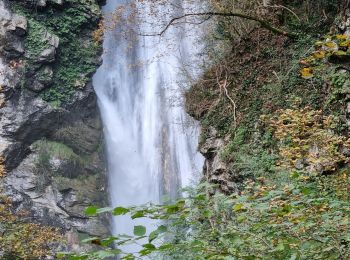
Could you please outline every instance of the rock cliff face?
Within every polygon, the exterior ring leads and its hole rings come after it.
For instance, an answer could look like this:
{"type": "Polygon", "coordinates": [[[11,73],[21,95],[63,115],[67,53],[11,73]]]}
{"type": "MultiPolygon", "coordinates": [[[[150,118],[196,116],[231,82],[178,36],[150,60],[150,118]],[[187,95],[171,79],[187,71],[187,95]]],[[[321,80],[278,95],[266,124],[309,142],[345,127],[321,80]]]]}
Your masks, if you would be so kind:
{"type": "Polygon", "coordinates": [[[204,143],[200,144],[199,148],[205,159],[203,174],[204,172],[204,178],[210,183],[218,184],[222,192],[230,194],[237,191],[237,183],[233,175],[229,170],[227,165],[220,157],[220,150],[225,146],[225,142],[222,138],[218,137],[217,132],[215,128],[211,127],[207,136],[204,143]]]}
{"type": "Polygon", "coordinates": [[[105,203],[105,166],[103,156],[102,130],[94,92],[91,83],[91,76],[99,64],[100,47],[91,41],[93,31],[97,26],[101,15],[96,1],[82,1],[40,0],[34,1],[0,1],[0,154],[4,157],[7,174],[2,181],[0,191],[12,199],[13,205],[17,211],[25,209],[30,212],[30,221],[60,228],[67,238],[67,246],[74,249],[79,249],[79,240],[84,234],[101,235],[108,233],[107,221],[100,219],[90,219],[83,215],[85,207],[91,204],[101,206],[105,203]],[[31,14],[34,7],[37,14],[31,14]],[[75,16],[79,23],[70,16],[75,16]],[[55,24],[60,21],[66,24],[55,24]]]}

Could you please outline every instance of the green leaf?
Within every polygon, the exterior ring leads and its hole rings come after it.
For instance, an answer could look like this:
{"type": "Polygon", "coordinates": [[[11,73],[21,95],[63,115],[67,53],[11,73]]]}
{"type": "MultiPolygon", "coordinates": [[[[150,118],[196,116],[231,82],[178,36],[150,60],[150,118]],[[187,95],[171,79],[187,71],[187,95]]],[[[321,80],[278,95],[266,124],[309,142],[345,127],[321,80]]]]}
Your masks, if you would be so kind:
{"type": "Polygon", "coordinates": [[[195,200],[202,201],[206,200],[206,195],[204,194],[200,194],[196,196],[195,199],[195,200]]]}
{"type": "Polygon", "coordinates": [[[134,226],[134,232],[133,232],[135,236],[144,236],[146,233],[146,227],[145,227],[141,225],[137,225],[139,226],[134,226]]]}
{"type": "Polygon", "coordinates": [[[139,253],[141,256],[145,256],[151,253],[152,253],[153,250],[145,249],[141,250],[140,249],[139,253]]]}
{"type": "Polygon", "coordinates": [[[136,258],[131,254],[129,254],[124,256],[120,259],[127,260],[133,260],[136,258]]]}
{"type": "Polygon", "coordinates": [[[304,195],[308,195],[311,194],[311,189],[307,187],[303,187],[302,186],[301,191],[304,195]]]}
{"type": "Polygon", "coordinates": [[[156,249],[155,245],[154,245],[150,243],[146,243],[148,244],[143,244],[142,246],[147,249],[152,250],[156,249]]]}
{"type": "Polygon", "coordinates": [[[237,204],[233,207],[233,211],[238,212],[236,211],[240,211],[243,207],[244,205],[240,203],[238,204],[237,204]]]}
{"type": "Polygon", "coordinates": [[[159,233],[158,234],[157,230],[153,231],[150,233],[150,234],[148,238],[149,238],[149,242],[151,242],[158,237],[159,233]]]}
{"type": "Polygon", "coordinates": [[[285,247],[283,243],[279,243],[276,248],[275,251],[284,251],[285,247]]]}
{"type": "Polygon", "coordinates": [[[159,233],[163,233],[167,231],[167,227],[163,225],[162,225],[158,227],[157,230],[159,233]]]}
{"type": "Polygon", "coordinates": [[[159,249],[160,250],[166,250],[174,247],[173,246],[172,244],[164,244],[160,246],[159,249]]]}
{"type": "Polygon", "coordinates": [[[167,227],[163,225],[160,226],[155,230],[150,233],[149,238],[149,242],[151,242],[158,237],[158,235],[167,231],[167,227]]]}
{"type": "Polygon", "coordinates": [[[85,214],[89,216],[95,216],[97,213],[98,208],[94,206],[90,206],[85,209],[85,214]]]}
{"type": "Polygon", "coordinates": [[[298,253],[294,253],[294,255],[293,253],[289,260],[296,260],[298,255],[296,254],[298,253]]]}
{"type": "Polygon", "coordinates": [[[119,238],[117,237],[110,237],[106,238],[101,241],[101,245],[103,246],[107,246],[111,244],[113,242],[117,240],[119,240],[119,238]]]}
{"type": "Polygon", "coordinates": [[[181,209],[180,208],[178,205],[167,205],[166,207],[165,205],[166,211],[168,214],[172,214],[177,212],[181,209]]]}
{"type": "Polygon", "coordinates": [[[130,210],[126,208],[122,207],[116,207],[112,212],[112,214],[116,216],[120,215],[124,215],[130,212],[130,210]]]}
{"type": "Polygon", "coordinates": [[[244,222],[247,218],[246,216],[238,216],[237,218],[237,222],[240,223],[244,222]]]}
{"type": "Polygon", "coordinates": [[[144,211],[138,211],[132,215],[131,218],[134,219],[141,218],[145,216],[144,213],[144,211]]]}

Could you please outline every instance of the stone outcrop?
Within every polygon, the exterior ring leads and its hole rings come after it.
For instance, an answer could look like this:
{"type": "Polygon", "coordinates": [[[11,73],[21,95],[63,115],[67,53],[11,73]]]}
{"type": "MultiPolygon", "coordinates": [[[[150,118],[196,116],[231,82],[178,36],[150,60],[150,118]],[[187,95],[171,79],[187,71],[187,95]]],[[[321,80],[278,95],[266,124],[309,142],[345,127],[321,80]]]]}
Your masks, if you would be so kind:
{"type": "Polygon", "coordinates": [[[205,142],[200,145],[200,151],[205,158],[204,169],[204,176],[206,180],[210,183],[218,184],[221,191],[228,194],[232,194],[233,192],[237,191],[237,183],[234,179],[234,175],[230,172],[227,166],[220,157],[220,150],[224,147],[225,143],[223,139],[217,137],[218,135],[216,130],[212,126],[209,130],[208,136],[205,140],[205,142]]]}
{"type": "MultiPolygon", "coordinates": [[[[89,81],[84,88],[78,90],[65,102],[57,106],[52,103],[44,101],[39,93],[45,89],[51,86],[55,68],[57,49],[61,43],[59,37],[47,31],[42,35],[47,46],[35,57],[29,57],[24,43],[28,32],[28,23],[25,17],[14,13],[10,10],[8,1],[0,1],[0,153],[4,158],[7,171],[6,177],[1,180],[0,191],[11,198],[16,211],[25,210],[30,212],[29,221],[60,228],[67,240],[66,247],[80,251],[79,239],[83,234],[96,235],[108,235],[108,223],[107,219],[89,218],[84,215],[84,209],[90,205],[102,206],[106,203],[105,184],[105,167],[103,155],[103,148],[102,129],[95,95],[92,85],[89,81]],[[24,69],[29,58],[35,65],[29,72],[24,69]]],[[[57,5],[63,5],[64,1],[60,0],[38,1],[43,8],[48,2],[57,5]]],[[[97,17],[88,13],[92,20],[97,17]]]]}

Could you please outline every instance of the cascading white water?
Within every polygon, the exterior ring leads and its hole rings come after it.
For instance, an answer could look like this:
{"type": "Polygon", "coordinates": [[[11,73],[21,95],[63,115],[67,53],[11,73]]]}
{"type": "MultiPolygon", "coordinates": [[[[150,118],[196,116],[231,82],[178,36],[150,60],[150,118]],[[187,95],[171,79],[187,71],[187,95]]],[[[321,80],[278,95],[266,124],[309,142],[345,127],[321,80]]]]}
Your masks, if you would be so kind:
{"type": "MultiPolygon", "coordinates": [[[[113,24],[108,28],[109,20],[116,21],[111,14],[120,7],[126,5],[130,1],[114,0],[108,0],[103,10],[107,26],[104,38],[104,47],[103,64],[94,77],[94,84],[98,99],[103,122],[107,151],[110,199],[112,206],[124,206],[139,205],[151,202],[159,203],[161,195],[167,194],[172,197],[176,197],[181,186],[187,186],[194,173],[200,172],[203,164],[203,159],[196,150],[197,145],[198,129],[197,125],[186,115],[182,98],[184,89],[179,82],[180,70],[184,63],[192,62],[190,58],[195,54],[189,47],[193,48],[188,39],[184,38],[179,27],[170,28],[165,37],[151,37],[139,36],[131,41],[122,37],[123,23],[113,24]]],[[[113,233],[132,234],[134,225],[141,224],[147,227],[153,224],[148,220],[140,219],[137,223],[131,220],[129,216],[122,216],[113,218],[113,233]]],[[[159,30],[159,28],[151,28],[152,19],[160,19],[159,16],[151,17],[147,14],[152,11],[151,4],[144,3],[141,10],[136,10],[150,19],[150,23],[142,22],[141,31],[159,30]]],[[[181,1],[176,1],[176,11],[170,11],[170,16],[175,15],[181,5],[181,1]]],[[[164,16],[165,21],[170,17],[164,16]]]]}

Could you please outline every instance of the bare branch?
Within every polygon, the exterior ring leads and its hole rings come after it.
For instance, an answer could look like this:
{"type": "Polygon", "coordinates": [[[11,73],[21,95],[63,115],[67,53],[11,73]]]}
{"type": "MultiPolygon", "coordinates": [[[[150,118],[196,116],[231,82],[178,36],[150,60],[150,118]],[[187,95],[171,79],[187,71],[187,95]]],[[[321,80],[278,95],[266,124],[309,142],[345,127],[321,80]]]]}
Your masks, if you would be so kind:
{"type": "Polygon", "coordinates": [[[287,7],[282,5],[267,5],[263,7],[272,8],[278,8],[287,10],[289,12],[300,22],[301,20],[299,17],[294,11],[287,7]]]}
{"type": "Polygon", "coordinates": [[[285,31],[285,30],[275,27],[266,21],[261,19],[257,17],[251,16],[243,13],[237,12],[222,13],[218,12],[205,12],[201,13],[188,13],[178,17],[172,18],[162,31],[160,33],[150,34],[146,34],[142,36],[161,36],[167,31],[169,27],[175,23],[177,21],[183,19],[187,17],[196,16],[208,16],[207,20],[214,16],[231,17],[238,17],[258,22],[262,27],[267,29],[274,33],[286,36],[291,38],[295,38],[298,36],[294,33],[285,31]]]}

